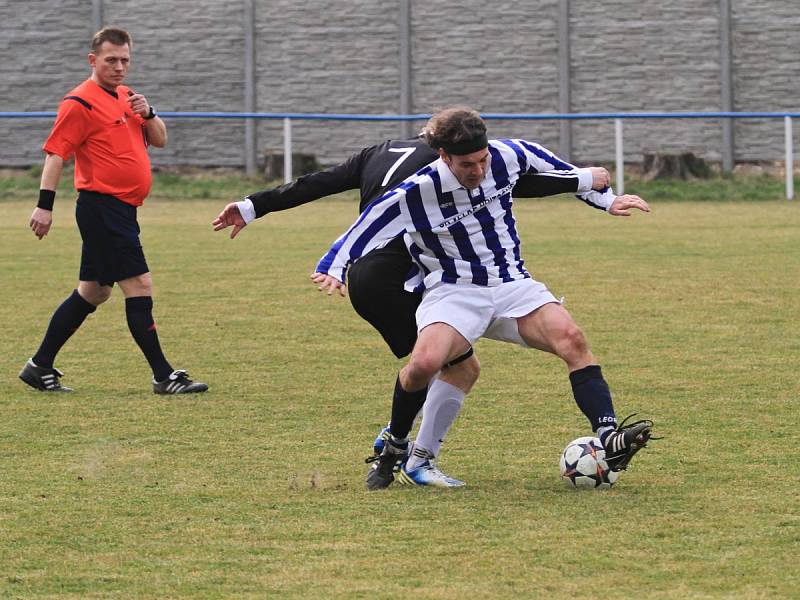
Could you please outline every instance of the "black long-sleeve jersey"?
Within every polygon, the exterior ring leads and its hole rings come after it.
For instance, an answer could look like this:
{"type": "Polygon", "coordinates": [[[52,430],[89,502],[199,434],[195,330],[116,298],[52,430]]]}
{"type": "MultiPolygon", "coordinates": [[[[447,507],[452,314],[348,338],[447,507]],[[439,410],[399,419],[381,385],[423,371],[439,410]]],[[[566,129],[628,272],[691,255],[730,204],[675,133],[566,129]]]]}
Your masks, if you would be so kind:
{"type": "MultiPolygon", "coordinates": [[[[256,219],[270,212],[289,209],[323,197],[353,189],[360,189],[360,213],[371,202],[384,193],[438,158],[438,153],[421,138],[404,140],[390,140],[365,148],[342,163],[328,169],[302,176],[294,181],[276,188],[257,192],[248,196],[254,206],[256,219]]],[[[579,183],[578,177],[559,172],[558,176],[545,173],[521,176],[513,191],[513,196],[520,198],[543,197],[561,193],[576,192],[579,183]]]]}

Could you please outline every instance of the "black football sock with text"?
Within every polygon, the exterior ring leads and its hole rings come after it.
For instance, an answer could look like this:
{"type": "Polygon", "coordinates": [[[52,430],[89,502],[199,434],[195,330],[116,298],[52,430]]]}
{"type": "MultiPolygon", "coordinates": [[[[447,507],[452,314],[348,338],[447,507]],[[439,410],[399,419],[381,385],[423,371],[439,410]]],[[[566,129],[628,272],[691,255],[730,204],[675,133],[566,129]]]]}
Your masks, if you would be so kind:
{"type": "Polygon", "coordinates": [[[32,360],[38,366],[52,368],[56,355],[66,342],[82,324],[88,315],[95,311],[96,307],[81,297],[77,290],[73,290],[72,294],[58,307],[52,316],[43,340],[32,360]]]}
{"type": "Polygon", "coordinates": [[[164,381],[174,370],[163,355],[152,314],[153,301],[151,296],[142,296],[126,298],[126,316],[129,329],[134,339],[144,354],[152,370],[155,381],[164,381]]]}
{"type": "Polygon", "coordinates": [[[609,388],[603,376],[599,365],[590,365],[581,369],[574,371],[569,375],[574,397],[579,408],[590,422],[592,430],[596,432],[602,428],[601,439],[616,426],[616,417],[609,388]]]}
{"type": "Polygon", "coordinates": [[[417,391],[409,392],[403,389],[398,376],[396,383],[393,397],[391,421],[390,424],[390,432],[395,439],[406,439],[413,425],[416,416],[424,404],[427,392],[427,387],[417,391]]]}

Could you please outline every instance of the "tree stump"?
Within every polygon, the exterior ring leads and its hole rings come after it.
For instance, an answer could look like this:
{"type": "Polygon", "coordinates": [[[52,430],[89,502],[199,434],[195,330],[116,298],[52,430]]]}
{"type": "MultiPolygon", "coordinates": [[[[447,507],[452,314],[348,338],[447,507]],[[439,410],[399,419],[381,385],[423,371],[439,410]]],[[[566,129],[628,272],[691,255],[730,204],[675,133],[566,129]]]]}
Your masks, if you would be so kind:
{"type": "Polygon", "coordinates": [[[648,181],[656,179],[674,179],[687,180],[697,178],[709,178],[712,174],[712,170],[704,160],[690,152],[678,154],[650,153],[644,153],[642,168],[642,178],[648,181]]]}
{"type": "MultiPolygon", "coordinates": [[[[264,173],[268,179],[278,179],[283,180],[284,176],[284,153],[279,151],[267,149],[264,153],[265,160],[264,173]]],[[[314,154],[302,153],[292,153],[292,174],[293,178],[320,170],[320,166],[314,154]]]]}

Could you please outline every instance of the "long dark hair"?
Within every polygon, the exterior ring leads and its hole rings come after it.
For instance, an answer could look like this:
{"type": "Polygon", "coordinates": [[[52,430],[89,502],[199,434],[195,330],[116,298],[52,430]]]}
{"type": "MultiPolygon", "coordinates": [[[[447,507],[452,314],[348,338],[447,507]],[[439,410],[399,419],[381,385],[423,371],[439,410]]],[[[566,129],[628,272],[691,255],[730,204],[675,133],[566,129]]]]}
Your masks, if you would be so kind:
{"type": "Polygon", "coordinates": [[[435,149],[457,146],[473,140],[486,138],[486,125],[478,112],[466,106],[454,106],[437,111],[426,124],[424,131],[427,143],[435,149]]]}

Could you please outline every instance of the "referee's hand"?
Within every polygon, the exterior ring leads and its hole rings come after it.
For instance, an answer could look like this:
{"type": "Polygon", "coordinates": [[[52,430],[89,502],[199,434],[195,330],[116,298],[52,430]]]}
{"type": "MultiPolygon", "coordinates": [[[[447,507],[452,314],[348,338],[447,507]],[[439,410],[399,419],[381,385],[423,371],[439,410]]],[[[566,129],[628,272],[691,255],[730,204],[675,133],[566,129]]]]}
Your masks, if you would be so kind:
{"type": "Polygon", "coordinates": [[[32,230],[39,240],[48,234],[52,224],[52,211],[37,207],[36,207],[33,212],[30,219],[29,225],[32,230]]]}
{"type": "Polygon", "coordinates": [[[231,239],[235,238],[238,234],[247,224],[242,216],[237,204],[234,202],[227,205],[212,223],[215,232],[231,226],[233,227],[230,236],[231,239]]]}
{"type": "Polygon", "coordinates": [[[328,297],[332,295],[338,290],[339,295],[343,297],[346,296],[346,286],[334,277],[323,273],[316,272],[311,275],[311,279],[314,284],[318,285],[318,290],[322,292],[327,292],[328,297]]]}

